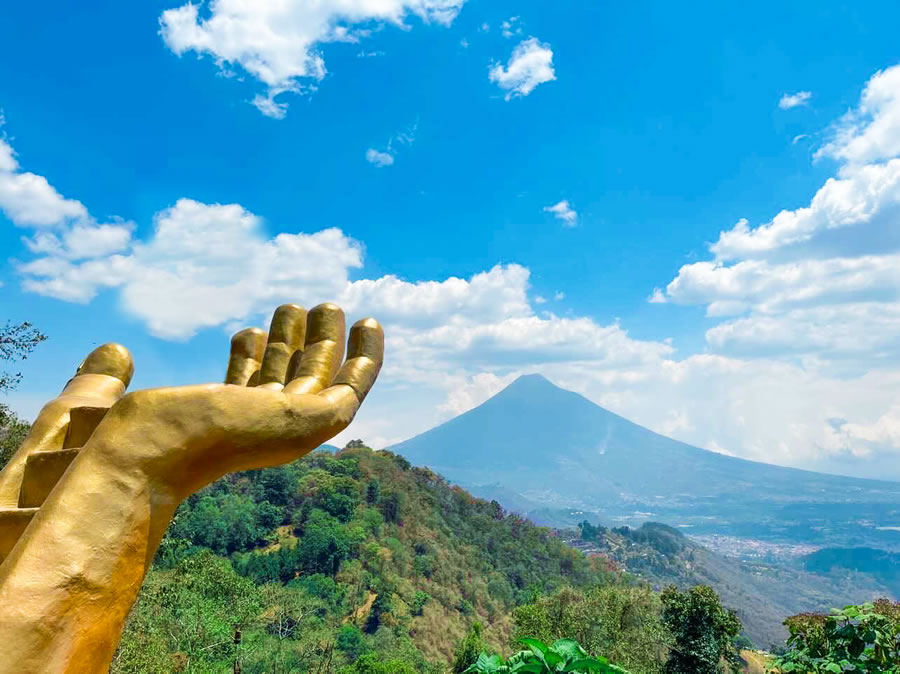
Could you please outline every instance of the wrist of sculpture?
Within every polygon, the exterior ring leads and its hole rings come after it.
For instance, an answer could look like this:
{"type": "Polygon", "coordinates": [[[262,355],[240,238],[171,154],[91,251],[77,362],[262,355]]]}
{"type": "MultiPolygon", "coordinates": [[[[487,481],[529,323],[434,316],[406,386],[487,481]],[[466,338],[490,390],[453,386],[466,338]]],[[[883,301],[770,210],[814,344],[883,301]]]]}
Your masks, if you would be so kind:
{"type": "Polygon", "coordinates": [[[123,470],[103,452],[83,451],[64,476],[65,488],[53,491],[36,514],[25,535],[29,539],[16,547],[0,568],[0,631],[6,636],[0,672],[83,672],[104,671],[114,653],[128,610],[135,599],[161,539],[179,502],[169,488],[138,470],[123,470]]]}

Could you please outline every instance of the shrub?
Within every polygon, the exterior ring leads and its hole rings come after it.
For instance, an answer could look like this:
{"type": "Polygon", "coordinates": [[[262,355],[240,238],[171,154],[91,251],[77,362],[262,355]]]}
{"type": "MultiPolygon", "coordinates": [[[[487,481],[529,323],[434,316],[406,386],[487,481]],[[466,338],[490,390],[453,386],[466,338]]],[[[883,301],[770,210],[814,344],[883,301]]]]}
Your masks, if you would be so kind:
{"type": "Polygon", "coordinates": [[[793,616],[784,621],[790,635],[787,642],[788,650],[773,662],[771,672],[825,672],[900,673],[900,605],[884,599],[874,603],[868,603],[858,606],[850,605],[841,610],[833,609],[830,615],[806,613],[793,616]]]}
{"type": "Polygon", "coordinates": [[[742,628],[741,622],[733,611],[724,608],[714,590],[707,586],[699,585],[684,592],[673,586],[669,586],[662,592],[661,599],[663,604],[662,619],[673,635],[674,641],[665,669],[666,674],[717,674],[721,672],[720,661],[724,660],[740,671],[741,662],[739,653],[733,644],[734,639],[738,636],[742,628]]]}
{"type": "Polygon", "coordinates": [[[430,595],[422,591],[416,591],[411,607],[411,613],[415,616],[421,616],[423,613],[425,604],[429,601],[430,595]]]}
{"type": "Polygon", "coordinates": [[[361,630],[354,625],[347,624],[343,626],[338,633],[336,641],[336,647],[353,661],[359,658],[370,649],[361,630]]]}
{"type": "Polygon", "coordinates": [[[480,674],[513,674],[518,672],[532,674],[551,674],[557,672],[569,672],[573,674],[628,674],[625,670],[609,663],[604,657],[591,657],[576,641],[569,639],[561,639],[549,645],[535,639],[523,639],[522,643],[529,648],[515,654],[506,661],[498,655],[488,655],[482,652],[471,666],[464,670],[465,673],[480,674]]]}

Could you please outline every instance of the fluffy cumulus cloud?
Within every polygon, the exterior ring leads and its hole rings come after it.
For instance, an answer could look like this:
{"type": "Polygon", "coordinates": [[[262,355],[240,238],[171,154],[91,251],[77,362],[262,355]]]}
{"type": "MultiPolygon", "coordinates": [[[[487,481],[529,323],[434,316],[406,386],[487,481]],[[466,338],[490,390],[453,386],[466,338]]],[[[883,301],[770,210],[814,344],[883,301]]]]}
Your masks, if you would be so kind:
{"type": "Polygon", "coordinates": [[[392,165],[394,162],[394,156],[387,152],[377,150],[373,148],[369,148],[366,153],[366,160],[377,167],[383,167],[392,165]]]}
{"type": "Polygon", "coordinates": [[[543,211],[551,213],[566,226],[573,227],[577,222],[578,216],[576,211],[571,206],[568,200],[561,200],[561,201],[551,206],[544,207],[543,211]]]}
{"type": "MultiPolygon", "coordinates": [[[[463,277],[411,280],[393,276],[365,278],[363,246],[336,229],[302,231],[282,226],[283,234],[272,235],[261,217],[236,204],[207,204],[183,198],[155,215],[151,232],[139,239],[126,221],[98,224],[81,204],[61,196],[41,176],[34,176],[58,206],[55,218],[14,219],[10,200],[0,202],[4,212],[27,232],[32,258],[19,266],[26,290],[80,303],[103,291],[116,294],[122,307],[162,338],[183,339],[203,329],[261,322],[273,306],[286,301],[338,301],[352,317],[376,315],[386,326],[388,356],[380,382],[345,438],[362,437],[380,447],[422,431],[484,401],[521,374],[536,372],[652,429],[697,445],[763,461],[872,476],[887,476],[900,451],[900,367],[900,231],[897,157],[871,149],[870,136],[889,148],[896,107],[880,88],[895,73],[888,69],[871,80],[859,108],[835,126],[826,152],[839,160],[836,173],[803,208],[785,211],[758,227],[743,221],[720,234],[707,259],[685,265],[667,286],[651,293],[652,303],[703,305],[712,321],[704,354],[679,354],[670,342],[638,339],[619,324],[551,310],[532,293],[529,269],[511,262],[463,277]]],[[[25,175],[9,143],[0,144],[0,180],[25,175]]]]}
{"type": "Polygon", "coordinates": [[[818,153],[839,160],[835,177],[829,178],[812,198],[808,206],[779,212],[772,220],[754,227],[744,219],[722,233],[710,249],[713,259],[685,265],[666,289],[665,299],[678,303],[705,305],[709,316],[736,316],[731,321],[712,328],[706,337],[715,349],[735,348],[742,350],[781,348],[816,356],[853,352],[876,359],[896,353],[893,336],[896,315],[900,309],[900,168],[900,104],[900,65],[873,75],[863,92],[859,106],[834,125],[832,138],[818,153]]]}
{"type": "MultiPolygon", "coordinates": [[[[828,391],[828,398],[808,392],[822,407],[819,422],[802,426],[817,431],[815,440],[808,436],[805,444],[829,453],[868,456],[878,452],[900,451],[895,433],[896,411],[889,399],[897,399],[897,390],[879,384],[868,390],[857,384],[882,379],[894,385],[900,354],[900,95],[900,65],[876,73],[865,86],[859,104],[832,127],[829,139],[815,156],[837,160],[835,174],[820,187],[806,206],[778,213],[771,221],[754,226],[744,219],[722,233],[710,247],[711,259],[684,265],[663,292],[655,292],[650,301],[705,306],[708,317],[721,320],[705,333],[710,352],[748,359],[775,359],[819,379],[813,387],[828,391]],[[840,386],[866,403],[854,406],[840,386]],[[828,384],[828,377],[840,377],[840,385],[828,384]]],[[[772,380],[772,390],[781,389],[782,381],[772,380]]]]}
{"type": "Polygon", "coordinates": [[[543,43],[533,37],[519,43],[514,49],[510,58],[505,66],[499,63],[493,65],[489,72],[489,79],[507,92],[505,96],[506,100],[519,96],[527,96],[539,85],[556,79],[553,63],[553,52],[549,44],[543,43]]]}
{"type": "Polygon", "coordinates": [[[376,25],[387,23],[405,28],[408,17],[415,16],[424,21],[450,25],[466,0],[286,0],[278,2],[261,2],[253,0],[212,0],[206,11],[201,4],[188,3],[165,11],[160,16],[160,33],[167,46],[178,55],[191,51],[212,57],[221,68],[240,67],[267,87],[265,93],[256,96],[252,102],[262,113],[273,118],[281,118],[286,114],[287,104],[275,100],[279,95],[312,87],[326,75],[326,66],[319,46],[331,42],[357,42],[366,37],[376,25]]]}
{"type": "MultiPolygon", "coordinates": [[[[72,221],[86,220],[88,214],[86,209],[79,201],[65,198],[58,193],[43,176],[21,170],[15,151],[5,138],[0,138],[0,209],[13,224],[22,227],[49,227],[60,226],[72,221]]],[[[0,127],[4,122],[0,116],[0,127]]]]}
{"type": "Polygon", "coordinates": [[[255,316],[276,304],[296,300],[298,287],[325,301],[338,299],[347,281],[348,270],[361,265],[361,247],[335,228],[313,233],[284,233],[267,239],[259,218],[238,205],[205,204],[185,198],[155,216],[154,231],[149,240],[130,242],[128,251],[108,256],[97,250],[90,260],[73,262],[52,252],[20,267],[26,276],[25,289],[69,301],[88,301],[104,288],[118,288],[126,310],[145,322],[152,333],[164,338],[186,338],[201,329],[255,316]],[[306,260],[317,260],[315,265],[302,263],[306,260]]]}
{"type": "Polygon", "coordinates": [[[810,91],[800,91],[793,94],[784,94],[779,101],[778,105],[781,109],[785,110],[801,106],[807,105],[812,95],[810,91]]]}
{"type": "Polygon", "coordinates": [[[819,150],[816,156],[828,156],[856,164],[877,161],[900,156],[900,65],[877,72],[869,81],[863,92],[859,106],[849,112],[835,126],[833,139],[819,150]]]}

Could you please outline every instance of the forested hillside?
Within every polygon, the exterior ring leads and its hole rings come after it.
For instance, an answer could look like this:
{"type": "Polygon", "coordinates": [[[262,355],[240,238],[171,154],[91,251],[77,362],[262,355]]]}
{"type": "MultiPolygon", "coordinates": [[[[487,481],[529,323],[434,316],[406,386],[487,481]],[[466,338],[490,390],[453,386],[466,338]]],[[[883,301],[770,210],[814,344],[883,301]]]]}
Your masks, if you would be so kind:
{"type": "Polygon", "coordinates": [[[789,633],[782,624],[786,616],[802,612],[821,611],[891,595],[890,588],[868,575],[847,570],[843,575],[832,574],[825,576],[783,566],[744,562],[716,554],[690,540],[676,529],[660,523],[647,523],[635,530],[628,527],[608,528],[584,522],[578,531],[563,532],[563,538],[587,553],[598,553],[606,556],[622,568],[658,586],[670,584],[686,587],[703,584],[713,587],[727,606],[734,608],[742,621],[745,633],[757,647],[766,648],[783,643],[789,633]]]}
{"type": "Polygon", "coordinates": [[[392,671],[443,671],[475,621],[481,623],[484,646],[508,653],[515,628],[511,611],[557,589],[623,585],[628,579],[607,569],[602,558],[591,559],[543,529],[450,485],[428,469],[414,468],[402,457],[357,446],[332,454],[319,451],[287,466],[228,476],[192,497],[179,509],[128,623],[113,669],[118,672],[231,671],[236,659],[245,672],[336,671],[368,652],[383,663],[393,661],[392,671]]]}

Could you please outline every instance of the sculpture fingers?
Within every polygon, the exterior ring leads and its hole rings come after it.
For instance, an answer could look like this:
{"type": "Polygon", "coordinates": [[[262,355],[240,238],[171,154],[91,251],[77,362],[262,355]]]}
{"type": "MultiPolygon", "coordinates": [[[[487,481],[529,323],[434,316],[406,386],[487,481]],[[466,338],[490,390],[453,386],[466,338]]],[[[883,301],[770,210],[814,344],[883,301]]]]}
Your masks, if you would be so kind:
{"type": "Polygon", "coordinates": [[[317,393],[330,385],[343,359],[344,348],[345,320],[343,311],[334,304],[327,303],[317,306],[308,312],[306,326],[306,340],[304,350],[295,354],[289,367],[287,382],[283,392],[290,394],[317,393]]]}
{"type": "Polygon", "coordinates": [[[109,376],[119,379],[127,389],[133,376],[134,370],[133,358],[127,348],[119,344],[107,343],[93,350],[80,365],[76,372],[76,377],[89,374],[97,374],[109,376]]]}
{"type": "Polygon", "coordinates": [[[260,328],[248,328],[237,333],[232,337],[230,353],[225,383],[241,386],[247,386],[252,378],[260,369],[266,346],[266,335],[260,328]]]}
{"type": "Polygon", "coordinates": [[[347,360],[334,378],[333,384],[351,386],[360,402],[364,399],[372,387],[383,364],[384,352],[384,332],[378,321],[372,318],[368,318],[357,321],[351,329],[348,341],[347,360]]]}
{"type": "Polygon", "coordinates": [[[105,413],[124,393],[133,376],[134,364],[130,351],[118,344],[104,344],[91,352],[77,368],[75,376],[69,380],[60,395],[46,404],[42,409],[22,444],[0,474],[0,506],[15,506],[18,502],[26,463],[30,455],[37,451],[59,450],[66,446],[74,447],[82,444],[90,435],[105,413]],[[74,408],[82,408],[83,414],[78,415],[78,427],[71,423],[74,408]]]}
{"type": "Polygon", "coordinates": [[[319,395],[328,399],[339,409],[339,413],[349,422],[371,389],[383,365],[384,351],[384,335],[382,327],[375,319],[367,318],[357,322],[351,329],[348,341],[347,359],[334,378],[332,386],[322,391],[319,395]]]}
{"type": "Polygon", "coordinates": [[[285,383],[291,358],[298,350],[302,353],[306,337],[307,311],[296,303],[279,306],[274,313],[264,354],[260,368],[259,387],[281,390],[285,383]]]}

